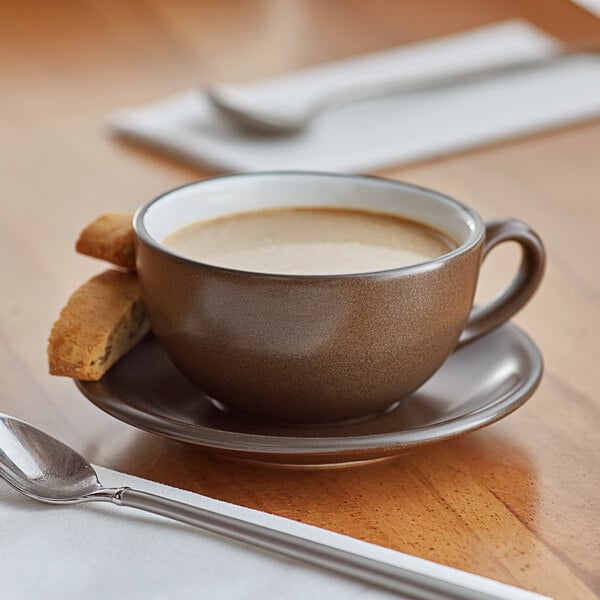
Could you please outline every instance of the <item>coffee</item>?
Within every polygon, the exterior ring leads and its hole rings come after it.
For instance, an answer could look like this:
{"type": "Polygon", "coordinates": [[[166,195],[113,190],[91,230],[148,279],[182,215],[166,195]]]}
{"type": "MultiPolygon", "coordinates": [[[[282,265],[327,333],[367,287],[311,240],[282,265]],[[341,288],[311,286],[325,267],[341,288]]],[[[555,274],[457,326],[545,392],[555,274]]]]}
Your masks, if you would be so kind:
{"type": "Polygon", "coordinates": [[[240,270],[277,274],[306,275],[327,275],[376,272],[426,262],[449,252],[457,246],[447,236],[429,226],[393,215],[362,210],[327,208],[299,208],[291,207],[232,214],[211,220],[203,220],[179,229],[162,242],[166,247],[185,257],[216,266],[240,270]]]}

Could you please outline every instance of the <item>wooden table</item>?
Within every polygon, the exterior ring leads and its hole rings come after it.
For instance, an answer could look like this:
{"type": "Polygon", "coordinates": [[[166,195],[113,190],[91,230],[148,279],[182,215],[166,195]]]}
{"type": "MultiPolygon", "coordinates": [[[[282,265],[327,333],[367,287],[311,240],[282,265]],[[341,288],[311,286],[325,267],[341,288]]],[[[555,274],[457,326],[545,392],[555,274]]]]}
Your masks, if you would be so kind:
{"type": "MultiPolygon", "coordinates": [[[[78,393],[70,380],[48,377],[44,346],[51,325],[70,292],[104,266],[74,253],[73,242],[82,226],[105,209],[131,210],[155,194],[206,175],[205,171],[109,139],[102,121],[112,109],[165,96],[205,79],[244,80],[521,15],[565,40],[600,35],[600,21],[566,1],[506,0],[407,3],[379,0],[282,1],[104,1],[32,3],[5,0],[0,6],[0,162],[3,182],[0,209],[0,410],[28,420],[69,443],[93,462],[221,499],[293,518],[563,599],[594,598],[600,591],[599,445],[600,403],[599,333],[600,271],[598,225],[600,218],[600,122],[594,121],[523,139],[388,171],[387,175],[446,191],[473,206],[486,218],[509,214],[535,225],[547,243],[550,264],[541,292],[515,320],[539,343],[546,361],[545,379],[534,397],[519,411],[491,427],[448,442],[417,450],[386,462],[344,470],[292,471],[240,464],[213,457],[202,450],[140,432],[100,412],[78,393]]],[[[498,251],[487,263],[481,286],[481,299],[503,285],[514,269],[516,257],[510,248],[498,251]]]]}

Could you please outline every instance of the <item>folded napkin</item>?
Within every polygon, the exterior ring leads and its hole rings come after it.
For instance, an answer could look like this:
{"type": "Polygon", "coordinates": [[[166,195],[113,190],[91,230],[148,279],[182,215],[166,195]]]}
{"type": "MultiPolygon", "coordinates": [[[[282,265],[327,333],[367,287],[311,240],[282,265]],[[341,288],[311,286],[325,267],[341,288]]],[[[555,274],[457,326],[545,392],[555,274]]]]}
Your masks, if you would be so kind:
{"type": "MultiPolygon", "coordinates": [[[[108,120],[113,132],[218,170],[316,169],[349,172],[381,168],[471,147],[570,122],[600,114],[600,58],[584,55],[561,59],[532,70],[509,73],[460,84],[366,100],[334,108],[322,113],[303,133],[286,136],[262,136],[242,133],[215,111],[200,87],[138,108],[118,111],[108,120]]],[[[268,96],[276,97],[280,103],[294,102],[316,88],[329,85],[336,79],[363,81],[372,69],[392,70],[411,79],[415,74],[432,75],[466,65],[484,67],[549,55],[556,46],[554,40],[525,22],[509,21],[459,34],[326,65],[246,85],[245,89],[259,100],[268,96]]]]}
{"type": "Polygon", "coordinates": [[[589,12],[599,17],[600,17],[600,0],[573,0],[574,2],[582,7],[589,12]]]}
{"type": "MultiPolygon", "coordinates": [[[[44,598],[66,600],[118,598],[136,599],[169,598],[205,598],[259,600],[270,598],[288,600],[317,598],[374,599],[398,598],[397,595],[218,536],[153,515],[108,504],[50,506],[25,498],[0,480],[0,521],[3,525],[0,540],[0,579],[2,583],[2,597],[15,599],[44,598]]],[[[544,598],[540,595],[321,529],[101,468],[96,469],[104,485],[117,487],[125,485],[168,497],[351,551],[368,557],[415,570],[505,599],[532,600],[544,598]]]]}

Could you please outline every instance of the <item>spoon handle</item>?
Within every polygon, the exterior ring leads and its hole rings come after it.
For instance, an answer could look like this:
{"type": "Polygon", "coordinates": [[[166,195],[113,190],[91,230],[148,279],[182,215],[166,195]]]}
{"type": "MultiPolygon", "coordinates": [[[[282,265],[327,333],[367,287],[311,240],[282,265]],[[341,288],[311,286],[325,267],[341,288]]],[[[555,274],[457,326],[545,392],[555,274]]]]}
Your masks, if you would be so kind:
{"type": "Polygon", "coordinates": [[[310,114],[314,115],[324,108],[332,105],[349,103],[353,101],[383,96],[420,91],[425,91],[472,82],[500,75],[514,73],[552,64],[559,60],[579,54],[597,54],[600,50],[600,38],[596,38],[561,44],[550,52],[542,55],[529,57],[518,57],[495,64],[475,65],[457,65],[449,67],[444,71],[425,75],[417,73],[412,77],[397,77],[394,73],[384,74],[370,81],[349,81],[346,85],[331,89],[323,88],[316,90],[310,106],[310,114]]]}
{"type": "Polygon", "coordinates": [[[399,593],[410,599],[445,600],[450,599],[497,600],[499,596],[465,587],[457,583],[440,579],[404,568],[388,564],[314,541],[197,507],[129,488],[120,488],[113,498],[115,504],[143,510],[182,522],[245,543],[294,559],[399,593]]]}

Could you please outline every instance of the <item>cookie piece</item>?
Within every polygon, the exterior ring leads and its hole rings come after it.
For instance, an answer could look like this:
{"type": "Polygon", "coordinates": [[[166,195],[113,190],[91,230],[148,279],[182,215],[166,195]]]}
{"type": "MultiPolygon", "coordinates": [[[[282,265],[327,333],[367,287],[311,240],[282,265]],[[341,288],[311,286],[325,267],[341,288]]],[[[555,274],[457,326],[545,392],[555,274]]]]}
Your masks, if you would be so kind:
{"type": "Polygon", "coordinates": [[[140,341],[150,328],[141,298],[140,288],[137,277],[133,274],[115,270],[108,270],[92,278],[73,293],[53,326],[49,337],[47,351],[50,374],[70,377],[83,380],[96,381],[120,358],[140,341]]]}
{"type": "Polygon", "coordinates": [[[133,271],[135,267],[134,235],[132,223],[133,215],[129,213],[107,212],[90,223],[81,233],[76,245],[77,252],[108,261],[133,271]]]}

